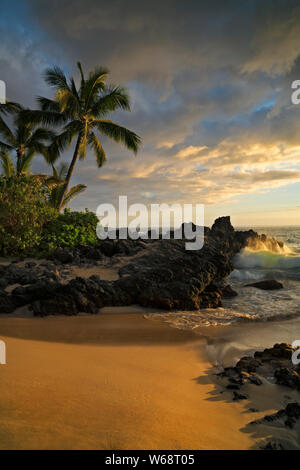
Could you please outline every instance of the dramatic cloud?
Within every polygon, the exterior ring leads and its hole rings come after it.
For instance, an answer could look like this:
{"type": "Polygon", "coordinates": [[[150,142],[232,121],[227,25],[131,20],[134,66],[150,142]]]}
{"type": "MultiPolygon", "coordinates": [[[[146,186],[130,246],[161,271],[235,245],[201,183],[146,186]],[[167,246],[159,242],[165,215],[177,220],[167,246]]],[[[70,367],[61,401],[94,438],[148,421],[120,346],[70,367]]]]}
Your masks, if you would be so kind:
{"type": "MultiPolygon", "coordinates": [[[[86,69],[100,63],[110,66],[112,82],[128,85],[132,98],[132,114],[120,113],[114,117],[143,136],[143,147],[137,158],[104,139],[109,162],[98,172],[91,154],[80,164],[75,176],[75,181],[88,184],[88,191],[73,203],[74,208],[95,207],[102,201],[116,201],[119,194],[127,194],[132,201],[148,203],[157,202],[202,202],[209,205],[223,204],[232,213],[239,211],[245,194],[269,194],[276,205],[278,187],[290,187],[299,181],[300,171],[300,107],[291,104],[291,82],[300,78],[300,28],[300,8],[298,0],[200,1],[155,0],[151,2],[132,0],[125,1],[77,0],[27,0],[25,8],[16,8],[14,25],[11,18],[0,20],[1,47],[0,63],[2,78],[8,82],[10,93],[28,103],[33,95],[49,93],[40,76],[45,66],[56,62],[69,73],[75,73],[75,63],[80,59],[86,69]]],[[[299,211],[290,211],[292,220],[299,211]]],[[[288,192],[285,196],[288,205],[288,192]]]]}

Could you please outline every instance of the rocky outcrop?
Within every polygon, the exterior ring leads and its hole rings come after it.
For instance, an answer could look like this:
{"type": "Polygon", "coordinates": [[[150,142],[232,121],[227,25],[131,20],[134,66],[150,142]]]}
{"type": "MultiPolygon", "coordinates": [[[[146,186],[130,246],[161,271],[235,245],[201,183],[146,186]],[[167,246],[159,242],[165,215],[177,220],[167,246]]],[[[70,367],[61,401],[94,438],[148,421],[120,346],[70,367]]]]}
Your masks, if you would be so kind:
{"type": "Polygon", "coordinates": [[[215,308],[222,305],[222,298],[236,294],[223,282],[233,270],[232,259],[247,243],[248,237],[256,237],[252,230],[243,232],[234,230],[228,217],[221,217],[215,221],[211,229],[205,228],[205,238],[203,248],[197,251],[189,251],[185,249],[185,239],[132,240],[104,240],[92,246],[81,245],[73,249],[59,248],[52,253],[50,263],[53,269],[46,265],[43,272],[37,267],[26,268],[12,267],[2,268],[4,283],[2,290],[7,284],[18,283],[23,284],[10,293],[0,290],[0,312],[11,312],[15,307],[30,304],[35,315],[60,314],[74,315],[80,312],[96,313],[99,308],[108,305],[125,305],[136,304],[168,310],[196,310],[207,307],[215,308]],[[70,265],[100,262],[108,258],[115,259],[123,259],[122,266],[119,270],[119,279],[114,281],[101,280],[98,276],[93,276],[88,279],[76,278],[66,284],[61,282],[60,273],[70,265]],[[59,272],[55,272],[56,267],[59,272]]]}
{"type": "Polygon", "coordinates": [[[284,367],[275,370],[274,375],[277,384],[285,386],[290,388],[299,390],[300,392],[300,377],[299,373],[295,370],[290,368],[284,367]]]}
{"type": "MultiPolygon", "coordinates": [[[[248,383],[259,386],[263,384],[263,377],[268,378],[272,375],[276,384],[300,391],[300,366],[294,366],[291,359],[295,350],[289,343],[277,343],[271,348],[267,348],[262,351],[256,351],[253,356],[244,356],[232,367],[226,367],[222,372],[218,374],[219,377],[227,379],[226,390],[239,391],[242,386],[248,383]]],[[[232,399],[237,400],[235,392],[232,399]]]]}
{"type": "Polygon", "coordinates": [[[59,247],[54,250],[49,257],[49,260],[65,264],[72,264],[76,265],[87,264],[93,264],[93,262],[101,261],[106,257],[110,258],[116,255],[132,256],[145,247],[143,240],[119,239],[114,240],[112,239],[107,239],[99,242],[93,245],[79,245],[72,249],[59,247]]]}
{"type": "Polygon", "coordinates": [[[277,343],[271,348],[267,348],[262,351],[256,351],[254,354],[254,358],[257,359],[262,362],[271,362],[275,360],[286,360],[291,361],[292,355],[294,351],[294,350],[290,344],[286,343],[277,343]]]}
{"type": "MultiPolygon", "coordinates": [[[[252,385],[265,387],[266,383],[275,383],[282,387],[287,387],[295,391],[287,396],[282,388],[282,395],[285,407],[276,412],[250,422],[249,425],[260,425],[282,427],[286,427],[292,429],[297,425],[299,426],[300,414],[300,403],[297,401],[291,401],[286,404],[286,399],[290,400],[296,396],[300,390],[300,365],[293,365],[292,360],[292,356],[295,350],[289,343],[277,343],[273,347],[265,349],[261,351],[256,351],[253,356],[244,356],[232,367],[227,367],[221,372],[217,374],[222,382],[226,381],[220,393],[231,392],[231,398],[233,401],[248,400],[257,400],[257,395],[252,396],[253,389],[252,385]],[[246,388],[247,394],[243,393],[246,388]]],[[[297,434],[295,437],[296,443],[287,439],[276,440],[267,438],[264,443],[260,448],[262,449],[275,450],[300,448],[299,447],[297,434]]],[[[248,411],[255,413],[261,410],[249,406],[248,411]]],[[[273,436],[272,430],[267,430],[267,436],[273,436]]],[[[281,408],[282,404],[277,407],[281,408]]],[[[270,408],[274,408],[273,404],[270,408]]]]}

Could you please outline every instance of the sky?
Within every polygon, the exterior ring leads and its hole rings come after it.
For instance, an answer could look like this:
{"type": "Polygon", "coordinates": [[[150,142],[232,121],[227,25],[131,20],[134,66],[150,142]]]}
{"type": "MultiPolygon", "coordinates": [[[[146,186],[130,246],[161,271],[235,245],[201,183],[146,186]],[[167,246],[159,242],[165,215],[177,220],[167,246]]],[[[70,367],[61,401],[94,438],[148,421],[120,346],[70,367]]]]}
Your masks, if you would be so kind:
{"type": "MultiPolygon", "coordinates": [[[[110,68],[110,83],[125,85],[130,92],[132,112],[116,112],[111,118],[141,135],[143,145],[137,156],[104,138],[103,143],[108,158],[104,167],[98,169],[91,151],[78,165],[72,183],[88,184],[88,190],[71,203],[72,210],[95,209],[102,203],[117,203],[119,195],[127,195],[130,203],[205,204],[206,224],[210,225],[217,216],[230,215],[234,226],[300,225],[300,106],[291,103],[292,81],[300,79],[300,0],[223,0],[191,1],[167,0],[161,1],[125,0],[51,0],[2,0],[0,22],[0,80],[5,80],[8,99],[19,101],[27,106],[36,107],[35,96],[40,95],[51,97],[51,92],[41,76],[46,68],[55,64],[77,79],[76,62],[80,59],[86,71],[98,64],[110,68]]],[[[34,164],[37,171],[45,169],[39,156],[34,164]]],[[[71,148],[61,159],[68,160],[71,155],[71,148]]]]}

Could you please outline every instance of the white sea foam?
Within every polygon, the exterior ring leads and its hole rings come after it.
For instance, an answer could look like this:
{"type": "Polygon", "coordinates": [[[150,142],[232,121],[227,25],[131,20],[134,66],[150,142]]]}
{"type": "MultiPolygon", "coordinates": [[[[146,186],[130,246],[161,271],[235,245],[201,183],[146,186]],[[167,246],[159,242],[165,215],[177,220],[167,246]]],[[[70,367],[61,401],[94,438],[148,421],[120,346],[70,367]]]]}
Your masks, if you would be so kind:
{"type": "Polygon", "coordinates": [[[234,266],[239,269],[260,268],[265,268],[270,269],[274,268],[287,269],[300,268],[300,256],[297,254],[292,255],[282,254],[278,254],[268,251],[258,252],[254,252],[245,248],[241,253],[237,254],[234,260],[234,266]]]}

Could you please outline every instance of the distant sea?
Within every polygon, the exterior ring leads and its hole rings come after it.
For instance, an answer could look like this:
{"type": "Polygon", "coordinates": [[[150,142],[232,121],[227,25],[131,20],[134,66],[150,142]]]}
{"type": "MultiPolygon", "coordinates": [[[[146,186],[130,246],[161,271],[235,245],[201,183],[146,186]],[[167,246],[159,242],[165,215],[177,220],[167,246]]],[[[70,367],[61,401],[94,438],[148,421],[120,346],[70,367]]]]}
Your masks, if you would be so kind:
{"type": "MultiPolygon", "coordinates": [[[[300,316],[300,227],[251,227],[260,234],[265,234],[284,242],[281,252],[273,252],[264,246],[258,246],[253,249],[246,248],[233,259],[235,269],[226,280],[238,294],[236,298],[224,300],[222,308],[212,309],[204,309],[197,312],[172,312],[158,315],[173,327],[184,329],[192,329],[200,326],[227,325],[237,322],[254,322],[283,320],[300,316]],[[273,291],[265,291],[252,287],[244,287],[249,283],[266,279],[275,279],[283,283],[284,289],[273,291]]],[[[247,230],[249,227],[237,227],[238,230],[247,230]]]]}

